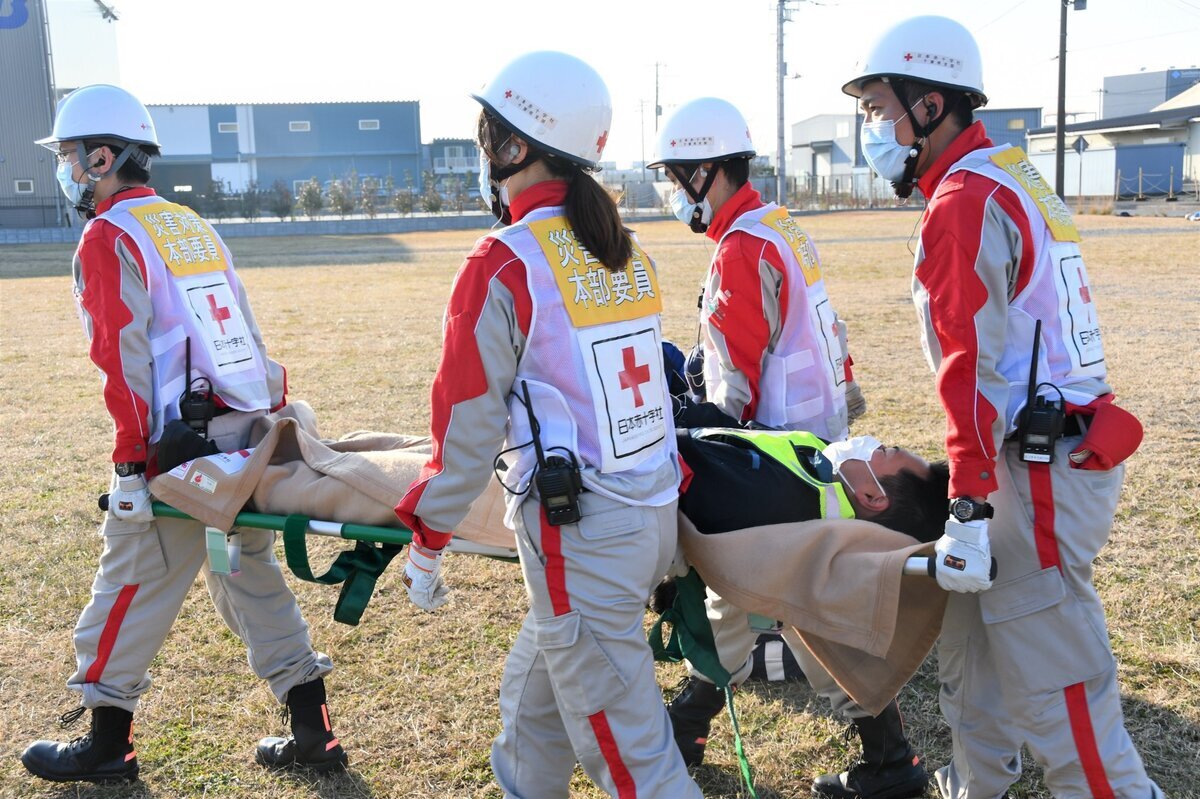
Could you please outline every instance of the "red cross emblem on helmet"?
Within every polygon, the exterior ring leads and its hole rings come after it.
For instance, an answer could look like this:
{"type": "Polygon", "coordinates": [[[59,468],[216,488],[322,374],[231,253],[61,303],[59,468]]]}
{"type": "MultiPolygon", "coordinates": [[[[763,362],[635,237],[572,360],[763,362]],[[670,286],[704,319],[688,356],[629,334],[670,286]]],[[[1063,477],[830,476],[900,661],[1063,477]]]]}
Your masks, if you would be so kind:
{"type": "Polygon", "coordinates": [[[911,61],[913,57],[911,53],[911,52],[904,54],[904,60],[907,61],[911,61]]]}

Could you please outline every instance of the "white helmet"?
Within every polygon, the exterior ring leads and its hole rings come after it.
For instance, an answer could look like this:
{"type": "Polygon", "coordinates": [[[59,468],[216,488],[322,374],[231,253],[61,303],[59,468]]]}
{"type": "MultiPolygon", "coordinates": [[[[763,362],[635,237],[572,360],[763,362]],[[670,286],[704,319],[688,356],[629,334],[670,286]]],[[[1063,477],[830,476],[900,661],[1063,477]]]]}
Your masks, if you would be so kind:
{"type": "Polygon", "coordinates": [[[147,109],[136,97],[120,87],[104,84],[93,84],[73,91],[59,102],[51,135],[35,142],[51,149],[57,149],[58,143],[93,138],[114,138],[138,144],[159,146],[155,126],[147,109]]]}
{"type": "Polygon", "coordinates": [[[911,80],[966,92],[974,109],[987,103],[983,87],[981,58],[977,43],[969,31],[958,22],[942,16],[919,16],[902,21],[884,32],[868,50],[865,58],[857,64],[855,77],[843,86],[843,93],[861,98],[864,83],[870,80],[889,77],[911,80]]]}
{"type": "Polygon", "coordinates": [[[612,106],[608,90],[600,75],[589,65],[572,55],[554,51],[540,51],[523,54],[508,64],[490,81],[471,96],[523,138],[548,152],[589,169],[597,169],[607,140],[612,116],[612,106]]]}
{"type": "Polygon", "coordinates": [[[753,157],[756,153],[745,119],[736,107],[724,99],[704,97],[692,100],[678,107],[663,125],[657,140],[652,160],[646,167],[658,169],[668,163],[689,164],[753,157]]]}

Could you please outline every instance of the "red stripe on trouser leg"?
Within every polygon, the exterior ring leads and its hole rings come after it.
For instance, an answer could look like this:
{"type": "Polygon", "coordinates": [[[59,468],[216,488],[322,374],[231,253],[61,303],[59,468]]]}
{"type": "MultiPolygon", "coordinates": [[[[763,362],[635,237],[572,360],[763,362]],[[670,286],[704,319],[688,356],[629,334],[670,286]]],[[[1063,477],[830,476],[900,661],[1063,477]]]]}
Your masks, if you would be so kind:
{"type": "MultiPolygon", "coordinates": [[[[1114,793],[1107,779],[1090,716],[1085,684],[1077,683],[1064,689],[1068,718],[1080,763],[1094,799],[1114,799],[1114,793]]],[[[1044,569],[1052,566],[1062,570],[1055,528],[1055,512],[1052,479],[1049,464],[1029,464],[1028,469],[1034,516],[1034,537],[1040,565],[1044,569]]]]}
{"type": "Polygon", "coordinates": [[[99,682],[116,641],[119,631],[129,607],[140,585],[135,584],[123,586],[110,611],[98,643],[96,659],[86,673],[84,682],[89,683],[99,682]]]}
{"type": "Polygon", "coordinates": [[[1089,710],[1085,684],[1077,683],[1064,689],[1069,720],[1076,748],[1084,774],[1094,799],[1115,799],[1115,794],[1108,780],[1098,748],[1089,710]]]}
{"type": "Polygon", "coordinates": [[[1049,464],[1033,463],[1028,465],[1028,470],[1034,517],[1034,538],[1041,568],[1057,567],[1061,570],[1061,566],[1055,529],[1055,516],[1054,499],[1050,468],[1049,464]]]}
{"type": "Polygon", "coordinates": [[[618,799],[636,799],[637,793],[636,786],[632,776],[623,762],[616,742],[604,712],[601,711],[588,717],[591,726],[616,787],[618,799]]]}
{"type": "Polygon", "coordinates": [[[544,508],[539,506],[542,550],[546,560],[544,567],[548,592],[552,605],[553,612],[557,617],[572,611],[566,587],[565,572],[565,564],[562,554],[562,543],[560,527],[549,524],[544,508]]]}

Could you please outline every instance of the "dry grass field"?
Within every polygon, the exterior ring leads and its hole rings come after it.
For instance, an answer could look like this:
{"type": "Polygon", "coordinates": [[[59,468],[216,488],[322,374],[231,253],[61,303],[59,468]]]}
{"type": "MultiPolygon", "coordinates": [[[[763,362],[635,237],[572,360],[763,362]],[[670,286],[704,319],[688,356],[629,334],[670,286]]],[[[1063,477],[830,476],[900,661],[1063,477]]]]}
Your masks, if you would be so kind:
{"type": "MultiPolygon", "coordinates": [[[[488,766],[489,745],[498,728],[497,691],[504,657],[527,606],[517,567],[462,555],[447,563],[454,601],[436,615],[422,614],[406,601],[396,565],[385,577],[358,628],[332,622],[335,589],[292,581],[317,643],[337,664],[329,683],[331,714],[352,763],[348,773],[318,780],[266,774],[252,762],[255,741],[282,729],[274,699],[249,670],[239,643],[220,622],[202,585],[196,585],[152,670],[155,680],[137,712],[136,736],[143,781],[128,787],[57,786],[28,778],[16,757],[32,739],[82,733],[56,730],[55,719],[77,701],[62,685],[74,666],[70,632],[87,597],[100,547],[96,495],[107,488],[110,428],[71,299],[67,246],[0,247],[0,586],[0,797],[241,797],[498,797],[488,766]]],[[[1102,313],[1112,379],[1123,402],[1144,420],[1147,441],[1132,459],[1116,525],[1097,565],[1097,581],[1106,605],[1130,730],[1153,776],[1172,798],[1200,797],[1200,502],[1197,498],[1200,427],[1195,398],[1200,327],[1200,229],[1180,220],[1083,216],[1084,248],[1102,313]]],[[[453,274],[475,234],[458,232],[348,238],[236,239],[231,242],[273,356],[288,366],[292,397],[311,402],[329,438],[360,429],[423,432],[428,424],[427,390],[438,359],[441,315],[453,274]]],[[[850,325],[852,351],[871,409],[856,428],[936,457],[943,427],[908,296],[913,211],[809,216],[799,220],[820,246],[832,299],[850,325]]],[[[751,686],[739,694],[740,721],[763,799],[808,796],[810,780],[825,769],[842,767],[858,745],[842,739],[843,725],[804,685],[751,686]]],[[[695,295],[713,245],[673,221],[639,225],[645,248],[657,258],[667,300],[665,333],[687,348],[695,338],[695,295]]],[[[936,705],[936,665],[932,657],[900,697],[911,736],[932,770],[948,757],[948,736],[936,705]]],[[[720,720],[697,779],[709,797],[742,797],[727,721],[720,720]]],[[[1015,798],[1048,796],[1032,763],[1011,795],[1015,798]]],[[[681,669],[660,667],[660,684],[673,687],[681,669]]],[[[600,796],[580,773],[574,796],[600,796]]]]}

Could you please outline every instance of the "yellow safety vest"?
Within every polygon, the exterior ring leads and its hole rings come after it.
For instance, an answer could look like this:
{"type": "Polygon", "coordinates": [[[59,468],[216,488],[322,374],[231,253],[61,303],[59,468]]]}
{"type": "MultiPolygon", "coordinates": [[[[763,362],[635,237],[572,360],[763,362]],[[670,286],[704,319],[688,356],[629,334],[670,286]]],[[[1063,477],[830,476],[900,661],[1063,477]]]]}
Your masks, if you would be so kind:
{"type": "Polygon", "coordinates": [[[827,484],[808,472],[801,463],[798,450],[805,449],[819,453],[825,448],[826,442],[810,432],[798,431],[743,430],[728,428],[704,428],[691,431],[693,437],[710,440],[739,439],[751,445],[754,449],[790,470],[802,481],[818,492],[822,518],[855,518],[855,512],[839,480],[827,484]]]}

